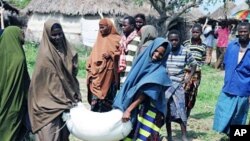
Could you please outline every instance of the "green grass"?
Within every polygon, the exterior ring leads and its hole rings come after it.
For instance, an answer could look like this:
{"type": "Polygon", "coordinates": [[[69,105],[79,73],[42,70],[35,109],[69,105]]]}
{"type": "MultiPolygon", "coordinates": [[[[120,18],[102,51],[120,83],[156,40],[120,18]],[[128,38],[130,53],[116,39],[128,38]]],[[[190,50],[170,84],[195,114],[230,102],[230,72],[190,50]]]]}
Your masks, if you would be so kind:
{"type": "Polygon", "coordinates": [[[36,58],[38,50],[38,43],[32,42],[26,42],[23,47],[25,52],[27,64],[28,69],[30,74],[32,74],[32,72],[33,72],[36,60],[36,58]]]}
{"type": "MultiPolygon", "coordinates": [[[[189,140],[204,141],[217,141],[226,135],[219,134],[212,130],[214,111],[217,100],[223,84],[224,73],[225,72],[216,70],[208,66],[204,66],[202,69],[202,73],[201,84],[200,84],[198,93],[195,106],[194,107],[191,112],[190,118],[188,119],[187,134],[189,140]]],[[[181,140],[181,132],[179,124],[174,123],[172,124],[173,132],[173,138],[177,141],[181,140]]],[[[165,136],[167,135],[166,131],[165,126],[164,126],[161,133],[164,137],[165,136]]]]}
{"type": "MultiPolygon", "coordinates": [[[[34,42],[26,42],[24,45],[24,49],[26,56],[27,66],[28,68],[30,76],[31,75],[34,69],[36,61],[37,54],[38,52],[39,44],[34,42]]],[[[89,55],[91,51],[91,49],[90,47],[86,47],[82,45],[73,45],[78,54],[79,64],[78,63],[79,67],[78,77],[85,77],[86,73],[86,62],[87,58],[89,55]]]]}
{"type": "MultiPolygon", "coordinates": [[[[225,138],[225,135],[216,132],[212,130],[213,121],[214,113],[215,106],[223,84],[224,72],[222,71],[216,70],[208,66],[204,66],[202,69],[202,77],[197,98],[196,103],[192,111],[189,119],[187,128],[188,136],[189,140],[202,141],[218,141],[222,139],[220,138],[225,138]]],[[[82,45],[76,45],[75,47],[79,57],[79,71],[78,76],[81,88],[81,92],[84,96],[83,97],[83,101],[86,101],[86,87],[86,83],[84,79],[86,75],[85,67],[86,65],[86,61],[90,53],[91,49],[87,47],[83,47],[82,45]]],[[[38,44],[34,43],[26,43],[24,48],[26,55],[29,72],[32,73],[35,63],[36,55],[37,57],[38,44]]],[[[181,137],[181,133],[179,125],[173,122],[173,136],[176,141],[179,141],[181,137]]],[[[70,141],[79,141],[76,137],[70,136],[70,141]]],[[[164,126],[161,133],[164,136],[166,136],[166,131],[164,126]]]]}
{"type": "Polygon", "coordinates": [[[201,83],[199,89],[195,107],[193,109],[190,118],[188,122],[189,127],[188,134],[189,138],[191,136],[192,138],[204,141],[215,141],[219,140],[223,137],[225,136],[218,133],[212,130],[213,121],[215,106],[222,87],[223,85],[224,72],[222,71],[217,70],[210,68],[212,67],[204,66],[202,69],[202,76],[201,83]]]}

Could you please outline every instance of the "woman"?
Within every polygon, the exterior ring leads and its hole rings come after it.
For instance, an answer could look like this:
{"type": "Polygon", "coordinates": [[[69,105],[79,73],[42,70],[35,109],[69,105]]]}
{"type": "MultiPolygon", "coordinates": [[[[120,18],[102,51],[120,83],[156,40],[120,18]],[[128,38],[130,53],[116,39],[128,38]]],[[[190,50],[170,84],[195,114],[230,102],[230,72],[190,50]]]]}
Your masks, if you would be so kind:
{"type": "Polygon", "coordinates": [[[88,96],[88,100],[91,105],[91,110],[98,112],[106,112],[112,109],[113,100],[117,90],[119,86],[118,63],[120,54],[119,47],[120,36],[116,30],[114,25],[111,20],[105,18],[100,20],[99,25],[99,31],[96,42],[89,57],[87,64],[87,71],[88,73],[87,78],[88,96]]]}
{"type": "Polygon", "coordinates": [[[22,121],[24,117],[26,110],[27,94],[30,81],[29,75],[27,70],[27,66],[24,51],[22,47],[24,39],[21,29],[18,27],[12,26],[8,26],[4,31],[0,39],[0,66],[1,64],[0,71],[0,136],[1,140],[6,141],[16,141],[21,140],[26,130],[23,127],[22,121]]]}
{"type": "Polygon", "coordinates": [[[81,97],[79,88],[79,84],[76,78],[77,70],[77,55],[71,47],[64,35],[61,25],[57,21],[51,20],[45,21],[43,35],[36,63],[35,69],[33,74],[29,91],[28,104],[30,121],[31,121],[32,130],[35,135],[36,141],[47,141],[51,140],[56,141],[68,141],[69,132],[68,131],[62,120],[61,115],[63,112],[68,110],[72,107],[78,102],[81,101],[81,97]]]}
{"type": "Polygon", "coordinates": [[[140,31],[140,42],[138,46],[139,46],[139,50],[138,54],[139,54],[144,51],[146,47],[150,45],[150,42],[151,44],[156,37],[157,39],[158,33],[156,29],[153,25],[146,25],[142,27],[140,31]]]}
{"type": "Polygon", "coordinates": [[[145,52],[139,55],[134,63],[128,76],[125,82],[114,101],[113,107],[121,110],[124,112],[122,120],[125,122],[131,120],[133,124],[133,129],[127,138],[131,138],[133,140],[141,139],[142,140],[159,140],[159,132],[161,127],[164,123],[164,117],[166,113],[166,102],[164,92],[169,87],[171,82],[166,72],[166,63],[167,57],[170,51],[170,45],[165,39],[161,38],[156,38],[152,44],[146,48],[145,52]],[[142,131],[147,132],[145,136],[142,131]],[[146,122],[149,120],[151,122],[146,122]],[[148,128],[144,128],[147,126],[148,128]]]}
{"type": "Polygon", "coordinates": [[[146,25],[146,17],[143,13],[139,13],[134,16],[136,24],[136,28],[135,26],[137,33],[140,32],[141,28],[145,25],[146,25]]]}

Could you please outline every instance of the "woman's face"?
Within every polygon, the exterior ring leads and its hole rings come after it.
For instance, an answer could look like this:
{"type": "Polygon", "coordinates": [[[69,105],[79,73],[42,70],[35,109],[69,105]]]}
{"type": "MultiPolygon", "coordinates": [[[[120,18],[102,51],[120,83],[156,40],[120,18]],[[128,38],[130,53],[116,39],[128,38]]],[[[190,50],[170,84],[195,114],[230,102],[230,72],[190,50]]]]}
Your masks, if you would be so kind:
{"type": "Polygon", "coordinates": [[[165,47],[161,46],[157,48],[154,52],[152,57],[152,61],[157,61],[162,59],[164,55],[165,51],[165,47]]]}
{"type": "Polygon", "coordinates": [[[99,30],[103,37],[104,36],[105,36],[109,34],[110,33],[110,29],[109,29],[108,25],[99,24],[99,30]]]}
{"type": "Polygon", "coordinates": [[[135,19],[136,23],[136,29],[138,30],[142,29],[140,28],[145,25],[145,21],[140,17],[138,17],[135,19]]]}
{"type": "Polygon", "coordinates": [[[64,37],[63,32],[61,28],[52,28],[51,31],[51,37],[50,37],[53,44],[57,46],[58,45],[62,44],[63,42],[64,37]]]}

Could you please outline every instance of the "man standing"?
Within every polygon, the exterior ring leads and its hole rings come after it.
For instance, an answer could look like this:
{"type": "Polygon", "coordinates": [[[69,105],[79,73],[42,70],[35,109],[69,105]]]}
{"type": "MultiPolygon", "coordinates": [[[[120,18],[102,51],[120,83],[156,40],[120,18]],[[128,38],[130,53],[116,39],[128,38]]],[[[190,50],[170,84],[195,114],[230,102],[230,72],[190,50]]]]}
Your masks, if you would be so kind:
{"type": "Polygon", "coordinates": [[[247,116],[249,105],[248,99],[250,95],[250,49],[249,39],[250,27],[249,23],[245,22],[239,24],[237,29],[239,38],[230,43],[227,48],[224,59],[225,73],[224,84],[216,106],[215,113],[213,128],[216,131],[224,133],[228,135],[230,130],[230,126],[235,124],[242,125],[246,124],[247,116]]]}
{"type": "Polygon", "coordinates": [[[135,59],[136,55],[138,52],[138,45],[140,41],[140,38],[137,33],[136,28],[136,22],[134,18],[135,17],[128,16],[124,18],[122,24],[123,35],[120,41],[120,47],[121,53],[119,63],[120,81],[120,87],[121,87],[123,83],[124,83],[128,73],[130,71],[132,64],[135,59]]]}
{"type": "Polygon", "coordinates": [[[228,45],[230,30],[229,30],[227,21],[221,21],[220,24],[220,26],[217,25],[215,32],[215,35],[217,35],[216,54],[216,59],[217,59],[215,64],[215,68],[218,69],[224,70],[223,61],[224,56],[226,49],[227,45],[228,45]]]}

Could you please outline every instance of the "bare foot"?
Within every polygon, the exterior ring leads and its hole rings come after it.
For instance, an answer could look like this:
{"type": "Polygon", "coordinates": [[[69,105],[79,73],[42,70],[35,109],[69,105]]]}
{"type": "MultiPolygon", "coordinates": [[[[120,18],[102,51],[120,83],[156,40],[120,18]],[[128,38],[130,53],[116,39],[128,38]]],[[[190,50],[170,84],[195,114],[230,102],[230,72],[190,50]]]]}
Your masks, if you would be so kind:
{"type": "Polygon", "coordinates": [[[185,136],[187,135],[182,135],[182,141],[188,141],[187,137],[185,136]]]}

